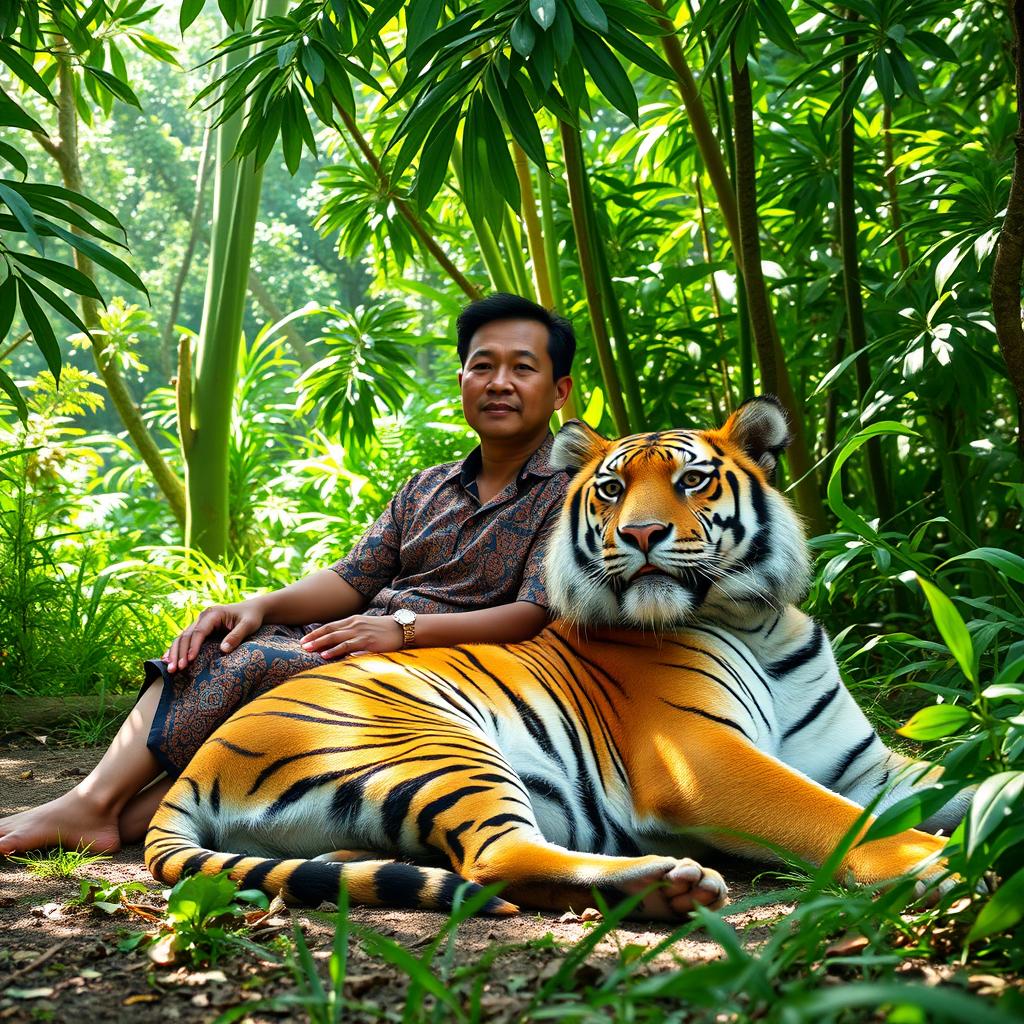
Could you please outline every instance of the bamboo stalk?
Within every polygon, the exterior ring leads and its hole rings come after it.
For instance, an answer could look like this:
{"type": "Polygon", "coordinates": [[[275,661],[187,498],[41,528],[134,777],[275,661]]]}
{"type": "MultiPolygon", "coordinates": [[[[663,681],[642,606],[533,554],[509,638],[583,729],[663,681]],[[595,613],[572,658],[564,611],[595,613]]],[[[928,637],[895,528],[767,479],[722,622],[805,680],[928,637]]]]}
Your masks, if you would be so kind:
{"type": "MultiPolygon", "coordinates": [[[[851,95],[843,104],[840,115],[839,144],[839,221],[844,293],[847,316],[847,332],[851,350],[859,352],[855,360],[855,372],[859,396],[863,408],[870,401],[873,381],[869,357],[861,287],[858,238],[859,230],[854,198],[855,123],[853,115],[854,99],[851,95]]],[[[867,468],[876,511],[883,524],[891,519],[894,511],[879,437],[872,437],[865,444],[867,468]]],[[[853,54],[842,58],[842,87],[844,95],[851,91],[858,58],[853,54]]]]}
{"type": "MultiPolygon", "coordinates": [[[[699,173],[694,173],[694,182],[697,201],[703,256],[706,264],[710,266],[713,262],[713,257],[705,207],[699,173]]],[[[725,352],[727,348],[727,340],[724,329],[721,302],[718,288],[712,272],[711,279],[712,302],[716,317],[716,331],[722,351],[725,352]]],[[[726,414],[731,414],[734,408],[727,361],[724,355],[719,359],[719,369],[722,380],[722,388],[726,414]]]]}
{"type": "Polygon", "coordinates": [[[902,228],[902,217],[898,194],[898,182],[895,165],[894,145],[891,131],[892,121],[892,108],[887,104],[883,105],[883,135],[885,170],[884,174],[889,200],[891,224],[898,254],[901,272],[905,272],[910,264],[909,254],[902,228]]]}
{"type": "Polygon", "coordinates": [[[502,239],[506,252],[507,260],[515,285],[515,290],[524,297],[537,297],[526,264],[519,229],[511,210],[506,207],[504,222],[502,226],[502,239]]]}
{"type": "Polygon", "coordinates": [[[550,176],[541,170],[538,176],[538,188],[544,244],[554,307],[560,310],[564,308],[564,297],[559,259],[558,242],[555,230],[550,176]]]}
{"type": "Polygon", "coordinates": [[[520,146],[513,142],[512,151],[521,194],[521,212],[526,231],[536,293],[541,304],[550,309],[555,307],[551,284],[544,235],[540,220],[537,213],[536,202],[532,186],[532,179],[527,156],[520,146]]]}
{"type": "Polygon", "coordinates": [[[631,433],[630,423],[604,317],[602,299],[597,269],[592,258],[593,249],[589,232],[582,164],[579,158],[579,141],[576,129],[559,120],[559,127],[574,230],[590,320],[607,402],[617,431],[623,435],[631,433]]]}
{"type": "Polygon", "coordinates": [[[625,400],[633,429],[640,429],[644,423],[643,403],[629,341],[628,333],[608,264],[606,249],[597,219],[593,196],[583,158],[582,144],[577,133],[581,166],[584,170],[583,178],[587,217],[593,255],[600,278],[600,284],[608,318],[611,322],[612,336],[616,361],[621,371],[625,400]]]}

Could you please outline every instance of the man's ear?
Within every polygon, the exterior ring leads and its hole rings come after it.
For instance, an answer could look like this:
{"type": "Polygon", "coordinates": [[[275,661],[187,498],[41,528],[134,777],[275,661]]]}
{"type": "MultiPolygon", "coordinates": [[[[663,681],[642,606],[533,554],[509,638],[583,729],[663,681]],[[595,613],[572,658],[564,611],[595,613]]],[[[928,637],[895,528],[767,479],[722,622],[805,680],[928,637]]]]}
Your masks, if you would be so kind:
{"type": "Polygon", "coordinates": [[[784,407],[775,396],[767,395],[746,401],[731,415],[721,432],[727,439],[742,450],[770,476],[774,473],[780,455],[790,444],[792,437],[784,407]]]}
{"type": "Polygon", "coordinates": [[[561,409],[567,400],[573,385],[573,381],[571,376],[565,376],[555,381],[555,388],[556,394],[554,407],[556,411],[561,409]]]}
{"type": "Polygon", "coordinates": [[[555,437],[549,461],[553,468],[566,470],[572,475],[607,452],[610,442],[582,421],[575,419],[566,422],[555,437]]]}

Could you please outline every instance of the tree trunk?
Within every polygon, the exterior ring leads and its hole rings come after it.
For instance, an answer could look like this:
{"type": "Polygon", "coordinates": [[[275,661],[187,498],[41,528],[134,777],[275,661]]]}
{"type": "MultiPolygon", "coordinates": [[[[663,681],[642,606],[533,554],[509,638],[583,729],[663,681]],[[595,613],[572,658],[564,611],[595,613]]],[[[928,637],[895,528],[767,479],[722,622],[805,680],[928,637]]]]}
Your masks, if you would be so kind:
{"type": "MultiPolygon", "coordinates": [[[[116,360],[109,357],[109,345],[100,325],[99,302],[87,296],[80,296],[82,319],[92,334],[92,351],[112,403],[140,456],[151,472],[179,525],[184,526],[186,518],[185,492],[179,479],[167,463],[144,421],[142,415],[122,377],[116,360]]],[[[55,54],[58,65],[59,88],[58,107],[59,144],[44,147],[57,161],[65,188],[85,195],[78,150],[78,126],[70,57],[66,49],[56,49],[55,54]]],[[[74,255],[76,268],[91,280],[95,279],[93,261],[76,249],[74,255]]]]}
{"type": "Polygon", "coordinates": [[[580,142],[577,129],[559,120],[567,183],[579,262],[586,295],[588,311],[607,401],[616,430],[622,435],[630,434],[631,427],[623,397],[623,390],[613,355],[604,314],[598,271],[592,258],[593,250],[588,221],[584,174],[579,150],[580,142]]]}
{"type": "Polygon", "coordinates": [[[676,81],[699,152],[717,198],[719,209],[731,241],[735,259],[739,265],[744,257],[740,243],[740,226],[736,196],[715,134],[671,20],[666,16],[662,0],[647,0],[648,4],[660,14],[663,27],[670,31],[660,38],[666,59],[676,76],[676,81]]]}
{"type": "Polygon", "coordinates": [[[899,260],[901,272],[905,272],[910,264],[909,254],[902,228],[902,218],[898,195],[898,183],[895,165],[894,145],[891,131],[892,119],[892,108],[886,103],[883,108],[883,138],[885,167],[884,175],[890,206],[890,218],[899,260]]]}
{"type": "Polygon", "coordinates": [[[1024,0],[1014,0],[1012,8],[1016,100],[1019,126],[1015,135],[1015,157],[1010,192],[1003,224],[998,238],[991,285],[992,304],[998,344],[1007,368],[1009,379],[1017,397],[1018,413],[1018,448],[1024,456],[1024,342],[1021,315],[1021,275],[1024,264],[1024,0]]]}
{"type": "Polygon", "coordinates": [[[758,359],[762,390],[776,395],[786,410],[793,436],[788,452],[788,464],[794,480],[793,489],[798,507],[813,534],[825,532],[826,519],[807,439],[803,411],[796,399],[769,300],[762,269],[757,205],[755,141],[753,122],[753,99],[749,69],[746,63],[740,69],[732,52],[730,59],[734,98],[734,130],[738,213],[743,277],[750,324],[758,359]]]}
{"type": "Polygon", "coordinates": [[[169,351],[173,343],[174,329],[178,320],[183,290],[199,240],[203,232],[202,215],[205,204],[205,194],[213,162],[210,150],[210,142],[212,133],[209,119],[204,130],[195,189],[194,200],[189,221],[189,236],[185,252],[174,283],[171,302],[161,339],[161,353],[169,351]]]}

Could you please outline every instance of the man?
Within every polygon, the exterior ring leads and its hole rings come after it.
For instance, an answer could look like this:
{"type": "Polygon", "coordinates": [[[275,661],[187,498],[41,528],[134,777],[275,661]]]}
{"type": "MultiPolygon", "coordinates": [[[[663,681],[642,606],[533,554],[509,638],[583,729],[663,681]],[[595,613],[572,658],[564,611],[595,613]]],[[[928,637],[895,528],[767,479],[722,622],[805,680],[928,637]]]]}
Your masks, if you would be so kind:
{"type": "Polygon", "coordinates": [[[153,783],[161,770],[175,778],[204,740],[240,705],[296,673],[352,653],[473,642],[514,642],[534,636],[548,619],[542,576],[543,541],[560,510],[567,479],[546,462],[551,442],[548,422],[569,396],[575,339],[570,323],[527,300],[501,293],[468,305],[458,319],[459,383],[465,417],[481,443],[463,462],[433,467],[414,475],[346,558],[285,588],[233,604],[208,608],[174,640],[162,660],[147,662],[147,687],[95,770],[69,793],[44,805],[0,820],[0,855],[57,844],[109,852],[142,836],[171,779],[153,783]]]}

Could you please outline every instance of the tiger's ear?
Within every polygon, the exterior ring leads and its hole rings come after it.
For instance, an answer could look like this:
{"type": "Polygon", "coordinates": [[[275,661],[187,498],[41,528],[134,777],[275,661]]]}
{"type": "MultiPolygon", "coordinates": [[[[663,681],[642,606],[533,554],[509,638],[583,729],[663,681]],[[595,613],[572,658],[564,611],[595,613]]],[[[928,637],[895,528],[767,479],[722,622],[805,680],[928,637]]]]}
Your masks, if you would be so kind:
{"type": "Polygon", "coordinates": [[[566,422],[555,436],[549,461],[553,468],[566,470],[572,475],[607,452],[610,442],[581,420],[574,419],[566,422]]]}
{"type": "Polygon", "coordinates": [[[729,418],[722,430],[727,439],[740,448],[771,477],[781,454],[790,444],[792,437],[784,407],[774,396],[767,395],[744,402],[729,418]]]}

